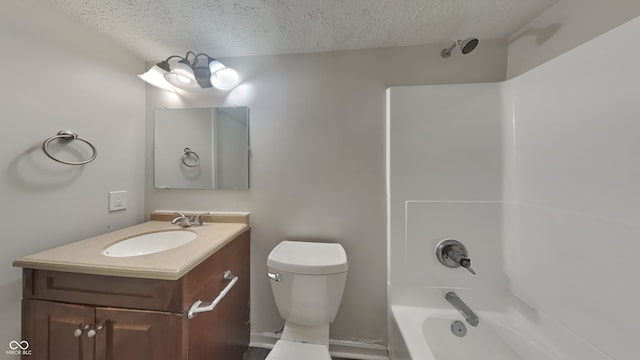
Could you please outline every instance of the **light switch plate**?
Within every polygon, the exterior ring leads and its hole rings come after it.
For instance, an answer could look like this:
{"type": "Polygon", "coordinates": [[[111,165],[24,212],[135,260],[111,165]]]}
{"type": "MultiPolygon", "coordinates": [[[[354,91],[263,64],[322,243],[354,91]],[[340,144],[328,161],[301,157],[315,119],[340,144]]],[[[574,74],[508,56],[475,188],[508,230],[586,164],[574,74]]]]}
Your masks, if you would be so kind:
{"type": "Polygon", "coordinates": [[[109,212],[117,211],[126,209],[127,205],[127,190],[121,191],[115,191],[109,192],[109,212]]]}

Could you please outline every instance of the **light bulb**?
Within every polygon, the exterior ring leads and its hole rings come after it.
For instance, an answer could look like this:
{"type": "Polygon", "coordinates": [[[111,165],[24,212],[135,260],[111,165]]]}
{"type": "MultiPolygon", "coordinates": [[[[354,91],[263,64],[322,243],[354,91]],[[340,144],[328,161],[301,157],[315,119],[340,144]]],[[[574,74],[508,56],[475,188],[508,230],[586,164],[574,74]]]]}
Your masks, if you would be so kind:
{"type": "Polygon", "coordinates": [[[176,64],[170,72],[164,75],[168,82],[175,86],[185,90],[193,90],[200,89],[199,85],[195,79],[195,75],[191,66],[185,58],[176,64]]]}
{"type": "Polygon", "coordinates": [[[175,74],[175,79],[184,84],[189,84],[193,81],[187,77],[181,74],[175,74]]]}
{"type": "Polygon", "coordinates": [[[238,84],[239,78],[238,72],[231,68],[225,67],[225,68],[212,72],[211,81],[212,86],[218,89],[223,90],[230,90],[238,84]]]}
{"type": "Polygon", "coordinates": [[[209,64],[209,68],[212,75],[213,74],[222,69],[226,68],[227,67],[220,62],[216,60],[212,60],[209,64]]]}

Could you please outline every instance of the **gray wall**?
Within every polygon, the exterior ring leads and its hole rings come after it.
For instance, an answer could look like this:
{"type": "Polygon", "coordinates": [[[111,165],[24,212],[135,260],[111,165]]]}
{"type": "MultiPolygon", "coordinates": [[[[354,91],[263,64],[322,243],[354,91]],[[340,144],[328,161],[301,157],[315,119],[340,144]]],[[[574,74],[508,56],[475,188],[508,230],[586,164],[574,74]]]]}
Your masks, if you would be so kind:
{"type": "MultiPolygon", "coordinates": [[[[275,332],[282,324],[274,304],[269,283],[264,273],[268,252],[283,239],[325,239],[342,243],[349,257],[349,273],[341,308],[331,330],[331,338],[387,344],[386,271],[385,154],[385,88],[397,85],[503,81],[506,70],[506,41],[483,41],[476,51],[466,56],[454,56],[446,60],[439,56],[442,46],[437,45],[296,55],[229,58],[222,61],[238,70],[245,80],[240,90],[226,98],[213,90],[200,94],[179,96],[147,87],[147,135],[152,134],[153,110],[160,107],[250,105],[252,158],[251,163],[251,190],[243,192],[153,189],[151,182],[152,168],[148,165],[146,209],[242,210],[251,212],[252,236],[252,329],[254,333],[275,332]]],[[[147,145],[147,164],[151,164],[151,146],[147,145]]]]}
{"type": "Polygon", "coordinates": [[[21,271],[11,265],[15,258],[140,222],[144,215],[144,87],[134,75],[144,70],[143,62],[86,27],[36,0],[0,1],[0,44],[3,54],[0,58],[0,67],[3,71],[0,93],[0,116],[4,131],[0,145],[0,183],[2,238],[3,243],[0,255],[0,358],[16,358],[5,353],[11,340],[20,340],[20,325],[21,271]],[[62,165],[47,158],[40,148],[43,141],[62,129],[71,129],[94,144],[98,151],[98,159],[85,166],[62,165]],[[108,214],[108,192],[113,190],[128,190],[128,209],[108,214]]]}

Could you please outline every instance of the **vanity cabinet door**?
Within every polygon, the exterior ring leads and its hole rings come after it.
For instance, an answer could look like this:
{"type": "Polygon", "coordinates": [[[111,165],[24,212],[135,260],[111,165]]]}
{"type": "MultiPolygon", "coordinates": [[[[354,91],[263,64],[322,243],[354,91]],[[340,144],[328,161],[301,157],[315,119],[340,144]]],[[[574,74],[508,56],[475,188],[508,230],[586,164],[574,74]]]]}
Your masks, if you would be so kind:
{"type": "Polygon", "coordinates": [[[183,344],[183,315],[173,313],[115,308],[106,308],[98,307],[95,312],[96,324],[100,329],[95,333],[96,355],[95,360],[177,360],[187,358],[184,354],[186,350],[183,344]]]}
{"type": "Polygon", "coordinates": [[[183,343],[183,314],[127,309],[105,308],[86,305],[77,305],[30,299],[23,301],[23,339],[28,340],[31,354],[23,357],[33,360],[175,360],[186,359],[186,347],[183,343]]]}
{"type": "Polygon", "coordinates": [[[94,325],[94,306],[75,305],[37,300],[23,300],[23,338],[29,342],[29,348],[31,355],[22,357],[37,360],[92,360],[94,356],[94,341],[86,336],[87,329],[94,325]]]}

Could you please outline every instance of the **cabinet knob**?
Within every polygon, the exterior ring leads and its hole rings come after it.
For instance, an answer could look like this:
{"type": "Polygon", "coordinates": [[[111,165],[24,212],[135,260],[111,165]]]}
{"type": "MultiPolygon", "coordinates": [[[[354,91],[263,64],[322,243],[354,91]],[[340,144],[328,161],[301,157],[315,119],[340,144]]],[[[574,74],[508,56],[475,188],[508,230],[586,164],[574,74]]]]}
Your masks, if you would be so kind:
{"type": "Polygon", "coordinates": [[[103,329],[103,325],[98,325],[94,328],[96,329],[92,329],[87,332],[87,337],[89,338],[93,338],[97,333],[97,331],[99,331],[103,329]]]}
{"type": "Polygon", "coordinates": [[[86,325],[82,326],[82,324],[80,324],[78,329],[75,330],[73,334],[75,338],[76,337],[80,337],[84,331],[90,328],[90,325],[86,325]]]}

